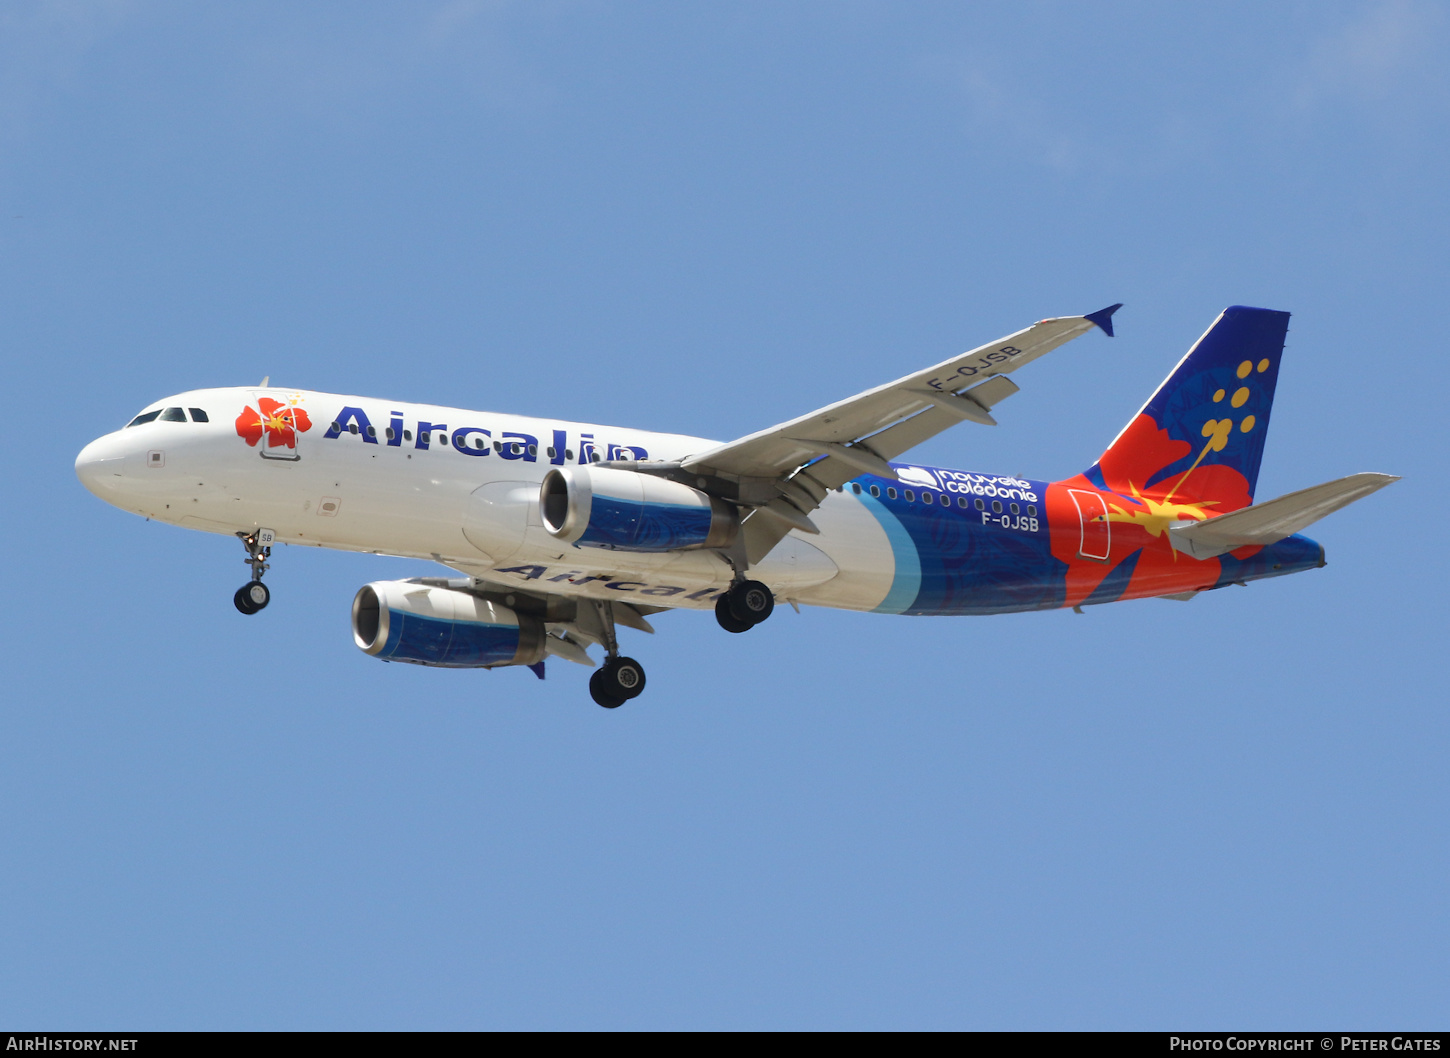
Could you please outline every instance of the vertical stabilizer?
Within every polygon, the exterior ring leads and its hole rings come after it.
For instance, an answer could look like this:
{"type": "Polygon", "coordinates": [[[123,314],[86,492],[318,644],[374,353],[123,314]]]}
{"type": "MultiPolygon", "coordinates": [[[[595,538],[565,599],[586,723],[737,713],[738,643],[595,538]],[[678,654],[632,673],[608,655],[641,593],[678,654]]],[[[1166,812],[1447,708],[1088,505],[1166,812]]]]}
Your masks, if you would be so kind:
{"type": "Polygon", "coordinates": [[[1085,476],[1096,485],[1128,495],[1150,495],[1165,501],[1198,503],[1219,514],[1252,504],[1290,313],[1233,305],[1219,316],[1085,476]]]}

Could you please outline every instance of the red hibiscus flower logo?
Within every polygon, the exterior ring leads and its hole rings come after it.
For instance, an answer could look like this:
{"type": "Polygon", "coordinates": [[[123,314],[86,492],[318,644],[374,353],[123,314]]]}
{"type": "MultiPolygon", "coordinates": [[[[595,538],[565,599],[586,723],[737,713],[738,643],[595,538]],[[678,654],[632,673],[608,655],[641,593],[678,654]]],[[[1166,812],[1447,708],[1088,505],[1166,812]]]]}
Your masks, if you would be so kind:
{"type": "Polygon", "coordinates": [[[249,406],[237,417],[236,432],[254,448],[265,434],[268,448],[284,447],[295,448],[296,434],[310,429],[311,423],[307,413],[296,405],[300,398],[292,398],[285,404],[267,397],[260,397],[257,402],[260,411],[249,406]]]}

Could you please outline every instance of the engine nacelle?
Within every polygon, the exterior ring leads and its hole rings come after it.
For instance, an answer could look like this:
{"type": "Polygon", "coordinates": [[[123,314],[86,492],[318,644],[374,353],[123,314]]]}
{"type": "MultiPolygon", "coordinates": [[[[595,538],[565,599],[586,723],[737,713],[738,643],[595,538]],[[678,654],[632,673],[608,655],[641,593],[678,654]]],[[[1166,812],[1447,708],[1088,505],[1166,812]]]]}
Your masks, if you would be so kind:
{"type": "Polygon", "coordinates": [[[544,478],[540,491],[541,520],[547,531],[560,540],[581,545],[636,552],[658,552],[730,546],[740,529],[739,512],[728,503],[686,485],[658,477],[625,470],[587,466],[552,469],[544,478]]]}
{"type": "Polygon", "coordinates": [[[357,646],[367,653],[380,659],[443,667],[470,668],[534,664],[544,659],[546,631],[541,621],[463,591],[405,581],[388,581],[368,583],[357,592],[352,609],[352,629],[357,646]]]}

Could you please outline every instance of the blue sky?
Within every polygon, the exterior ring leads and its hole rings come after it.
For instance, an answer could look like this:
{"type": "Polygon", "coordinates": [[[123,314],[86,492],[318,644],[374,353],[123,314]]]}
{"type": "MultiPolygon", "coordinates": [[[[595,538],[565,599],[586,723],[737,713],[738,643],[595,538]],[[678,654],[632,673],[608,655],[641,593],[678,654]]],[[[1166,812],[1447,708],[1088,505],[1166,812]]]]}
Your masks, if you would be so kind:
{"type": "Polygon", "coordinates": [[[1443,1028],[1450,994],[1446,774],[1444,348],[1449,15],[1434,3],[1131,4],[198,4],[16,1],[0,11],[0,350],[9,396],[0,754],[0,1024],[60,1028],[1443,1028]],[[748,636],[724,635],[707,614],[666,615],[625,644],[650,670],[647,696],[613,713],[588,702],[582,671],[441,672],[376,664],[350,643],[347,607],[364,581],[432,572],[406,560],[283,549],[269,577],[275,602],[254,620],[233,611],[242,553],[227,539],[146,524],[94,500],[73,477],[74,453],[160,396],[200,385],[278,384],[731,437],[744,434],[1049,317],[1121,302],[1116,340],[1090,335],[1030,367],[996,430],[961,427],[921,447],[920,460],[967,469],[1058,478],[1086,467],[1225,304],[1294,312],[1259,492],[1266,497],[1363,469],[1404,474],[1405,481],[1317,525],[1327,568],[1179,603],[1146,601],[1071,613],[938,620],[787,609],[748,636]]]}

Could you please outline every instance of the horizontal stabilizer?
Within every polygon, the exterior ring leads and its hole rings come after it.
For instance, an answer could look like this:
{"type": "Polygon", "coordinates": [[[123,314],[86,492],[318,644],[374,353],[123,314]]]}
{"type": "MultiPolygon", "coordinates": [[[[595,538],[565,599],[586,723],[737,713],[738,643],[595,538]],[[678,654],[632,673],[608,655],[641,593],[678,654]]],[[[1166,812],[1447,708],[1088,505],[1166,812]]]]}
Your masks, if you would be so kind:
{"type": "Polygon", "coordinates": [[[1168,531],[1173,548],[1198,559],[1212,558],[1244,546],[1267,546],[1293,535],[1318,520],[1399,479],[1391,474],[1361,473],[1294,492],[1267,502],[1254,504],[1231,513],[1188,524],[1181,524],[1168,531]]]}

